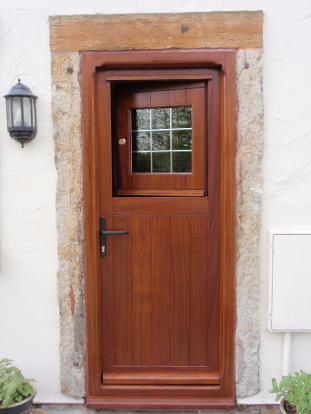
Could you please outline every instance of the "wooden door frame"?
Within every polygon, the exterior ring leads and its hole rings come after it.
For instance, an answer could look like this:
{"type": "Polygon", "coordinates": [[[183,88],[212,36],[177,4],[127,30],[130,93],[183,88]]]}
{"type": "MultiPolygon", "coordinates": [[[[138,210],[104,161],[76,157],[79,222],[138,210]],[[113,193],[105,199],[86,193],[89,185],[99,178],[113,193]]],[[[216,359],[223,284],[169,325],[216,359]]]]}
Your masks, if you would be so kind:
{"type": "MultiPolygon", "coordinates": [[[[84,260],[87,325],[87,368],[86,372],[87,406],[97,408],[126,408],[130,409],[141,408],[154,408],[158,409],[177,408],[200,409],[233,407],[235,400],[235,384],[234,380],[235,356],[235,266],[236,259],[235,180],[236,128],[236,50],[197,50],[171,50],[108,52],[81,52],[82,129],[83,137],[83,200],[84,222],[84,260]],[[220,386],[194,386],[191,393],[182,386],[166,387],[167,391],[164,397],[159,395],[159,388],[155,386],[148,386],[143,404],[137,397],[137,387],[133,386],[132,392],[123,393],[116,385],[104,390],[101,384],[101,363],[100,359],[101,339],[98,314],[101,300],[100,284],[98,234],[99,204],[99,196],[97,175],[99,166],[97,161],[98,149],[96,130],[96,104],[97,70],[113,69],[152,69],[163,68],[217,68],[221,73],[220,98],[220,247],[220,296],[221,300],[220,323],[221,334],[224,339],[220,349],[221,375],[223,379],[220,386]]],[[[110,114],[110,96],[108,92],[104,110],[110,114]]],[[[106,133],[111,134],[111,125],[107,122],[106,133]]]]}

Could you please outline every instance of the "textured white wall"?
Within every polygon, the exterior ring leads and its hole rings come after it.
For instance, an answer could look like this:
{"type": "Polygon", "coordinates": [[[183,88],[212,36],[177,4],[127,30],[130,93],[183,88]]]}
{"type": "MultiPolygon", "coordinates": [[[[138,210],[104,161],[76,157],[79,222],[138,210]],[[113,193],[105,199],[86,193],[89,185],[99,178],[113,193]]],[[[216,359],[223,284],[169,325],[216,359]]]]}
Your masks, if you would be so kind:
{"type": "MultiPolygon", "coordinates": [[[[57,254],[57,242],[55,218],[55,195],[56,179],[51,117],[49,33],[48,35],[48,16],[58,14],[166,12],[233,10],[263,10],[265,14],[264,37],[265,151],[263,169],[264,174],[262,260],[262,293],[261,380],[263,392],[269,390],[271,377],[281,375],[282,350],[282,334],[269,333],[266,329],[267,300],[267,247],[266,228],[311,228],[311,56],[310,50],[311,26],[311,0],[223,0],[170,0],[133,1],[123,0],[45,0],[2,0],[0,4],[0,95],[4,95],[19,77],[38,95],[38,134],[34,142],[23,149],[9,137],[6,131],[5,106],[4,99],[0,98],[0,221],[1,259],[0,282],[0,356],[14,358],[28,375],[37,379],[39,388],[38,401],[51,402],[71,401],[59,393],[58,310],[56,284],[57,254]]],[[[293,342],[292,369],[302,368],[311,370],[311,334],[296,334],[293,342]]],[[[253,398],[253,402],[266,401],[270,396],[261,395],[253,398]]]]}

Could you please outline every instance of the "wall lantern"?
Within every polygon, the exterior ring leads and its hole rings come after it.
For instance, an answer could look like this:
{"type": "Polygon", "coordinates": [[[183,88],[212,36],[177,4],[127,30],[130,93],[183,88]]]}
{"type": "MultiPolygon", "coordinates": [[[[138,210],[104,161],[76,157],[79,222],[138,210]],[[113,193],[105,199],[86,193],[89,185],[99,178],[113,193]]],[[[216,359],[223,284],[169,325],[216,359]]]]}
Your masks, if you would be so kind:
{"type": "Polygon", "coordinates": [[[31,140],[35,137],[37,130],[36,107],[36,96],[32,94],[31,90],[18,79],[18,83],[12,87],[7,95],[5,95],[7,116],[7,128],[11,137],[20,142],[23,148],[25,143],[31,140]]]}

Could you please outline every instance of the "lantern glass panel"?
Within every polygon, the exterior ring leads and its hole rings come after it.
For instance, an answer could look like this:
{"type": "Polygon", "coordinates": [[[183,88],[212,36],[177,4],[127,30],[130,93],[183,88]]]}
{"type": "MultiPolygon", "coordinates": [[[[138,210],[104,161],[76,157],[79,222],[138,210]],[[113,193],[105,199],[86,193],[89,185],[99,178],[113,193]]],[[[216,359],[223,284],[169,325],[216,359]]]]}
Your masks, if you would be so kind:
{"type": "Polygon", "coordinates": [[[27,97],[24,97],[23,100],[24,121],[24,126],[27,127],[31,127],[33,123],[32,120],[32,113],[31,98],[27,97]]]}
{"type": "Polygon", "coordinates": [[[36,127],[36,100],[34,98],[30,98],[31,103],[32,117],[32,126],[36,127]]]}
{"type": "Polygon", "coordinates": [[[11,110],[12,108],[11,99],[7,99],[6,103],[7,119],[7,124],[8,128],[12,127],[12,118],[11,114],[12,114],[11,110]]]}
{"type": "Polygon", "coordinates": [[[12,100],[12,104],[11,102],[12,108],[13,122],[13,126],[18,127],[19,127],[23,126],[22,119],[21,100],[21,98],[19,97],[13,97],[12,100]]]}

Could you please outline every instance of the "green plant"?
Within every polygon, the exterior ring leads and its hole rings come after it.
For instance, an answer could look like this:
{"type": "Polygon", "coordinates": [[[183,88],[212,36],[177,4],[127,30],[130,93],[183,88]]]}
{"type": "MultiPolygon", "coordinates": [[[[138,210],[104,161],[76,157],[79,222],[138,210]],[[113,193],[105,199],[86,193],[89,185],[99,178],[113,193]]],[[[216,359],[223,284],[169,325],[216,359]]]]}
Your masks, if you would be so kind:
{"type": "Polygon", "coordinates": [[[271,392],[276,394],[276,400],[280,400],[282,397],[286,401],[292,406],[295,406],[298,414],[311,414],[311,373],[307,373],[301,370],[300,372],[296,372],[294,375],[290,375],[282,377],[282,380],[278,383],[274,377],[272,380],[272,388],[271,392]]]}
{"type": "Polygon", "coordinates": [[[31,380],[25,378],[22,373],[21,370],[14,366],[11,360],[7,359],[0,359],[0,406],[8,407],[16,403],[21,401],[30,396],[34,395],[35,393],[34,389],[30,382],[31,380]]]}

